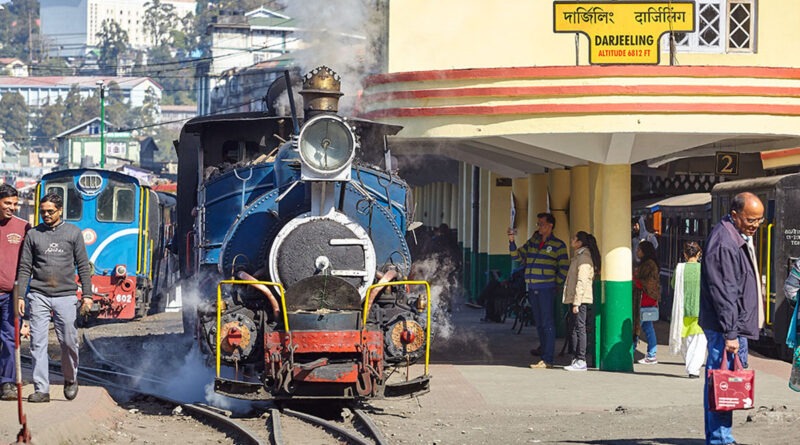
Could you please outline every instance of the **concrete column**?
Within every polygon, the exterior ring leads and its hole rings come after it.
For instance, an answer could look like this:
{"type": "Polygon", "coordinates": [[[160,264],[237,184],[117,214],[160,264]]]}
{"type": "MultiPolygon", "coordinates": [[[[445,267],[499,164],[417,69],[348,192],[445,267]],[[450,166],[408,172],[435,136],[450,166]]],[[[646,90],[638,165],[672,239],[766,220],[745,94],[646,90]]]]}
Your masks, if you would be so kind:
{"type": "Polygon", "coordinates": [[[476,284],[473,295],[477,296],[487,283],[486,274],[488,266],[489,243],[490,229],[489,220],[490,212],[489,208],[490,202],[490,194],[492,175],[490,171],[486,169],[480,169],[480,193],[479,226],[478,230],[479,234],[479,244],[477,248],[477,267],[475,271],[474,281],[476,284]]]}
{"type": "Polygon", "coordinates": [[[462,207],[460,199],[460,180],[459,183],[450,185],[450,199],[449,197],[450,206],[449,215],[450,215],[448,223],[450,227],[455,229],[460,232],[459,223],[459,219],[460,217],[459,212],[462,207]]]}
{"type": "Polygon", "coordinates": [[[443,198],[443,182],[437,182],[432,184],[432,192],[433,196],[432,203],[432,227],[437,227],[441,224],[442,220],[443,198]]]}
{"type": "Polygon", "coordinates": [[[556,219],[556,225],[553,232],[556,237],[569,244],[570,234],[570,222],[567,213],[569,208],[570,192],[570,171],[561,169],[551,170],[549,174],[549,185],[550,211],[556,219]]]}
{"type": "Polygon", "coordinates": [[[442,192],[442,223],[446,224],[451,228],[453,227],[451,223],[451,212],[453,196],[452,193],[452,184],[448,183],[443,183],[442,192]]]}
{"type": "Polygon", "coordinates": [[[633,372],[632,315],[632,292],[631,245],[628,227],[630,223],[631,208],[630,199],[631,194],[630,183],[631,165],[595,165],[590,165],[590,174],[594,213],[596,224],[596,234],[602,258],[601,278],[602,282],[601,323],[600,370],[629,372],[633,372]]]}
{"type": "Polygon", "coordinates": [[[515,197],[516,219],[515,217],[516,225],[515,229],[521,240],[528,234],[531,233],[528,216],[529,214],[529,202],[528,197],[530,180],[527,178],[518,178],[513,180],[512,189],[515,197]]]}
{"type": "Polygon", "coordinates": [[[464,164],[464,195],[465,200],[464,213],[464,268],[465,272],[464,277],[464,289],[469,293],[471,301],[477,301],[477,296],[474,292],[474,281],[475,272],[477,247],[473,243],[474,221],[473,217],[477,204],[474,198],[473,193],[475,185],[474,183],[473,166],[469,164],[464,164]]]}
{"type": "Polygon", "coordinates": [[[487,262],[487,270],[497,269],[503,277],[509,277],[511,269],[511,261],[508,249],[508,242],[507,231],[510,220],[510,208],[512,187],[508,186],[498,186],[498,179],[503,178],[496,174],[490,174],[488,210],[489,218],[487,229],[489,240],[487,262]]]}
{"type": "Polygon", "coordinates": [[[537,228],[537,213],[546,212],[549,210],[548,201],[548,187],[549,179],[546,173],[534,174],[529,177],[528,192],[528,234],[517,233],[521,239],[527,240],[537,228]]]}
{"type": "Polygon", "coordinates": [[[570,189],[569,209],[570,227],[570,237],[579,231],[584,231],[592,234],[591,215],[590,211],[589,166],[577,166],[572,168],[570,178],[571,182],[570,189]]]}

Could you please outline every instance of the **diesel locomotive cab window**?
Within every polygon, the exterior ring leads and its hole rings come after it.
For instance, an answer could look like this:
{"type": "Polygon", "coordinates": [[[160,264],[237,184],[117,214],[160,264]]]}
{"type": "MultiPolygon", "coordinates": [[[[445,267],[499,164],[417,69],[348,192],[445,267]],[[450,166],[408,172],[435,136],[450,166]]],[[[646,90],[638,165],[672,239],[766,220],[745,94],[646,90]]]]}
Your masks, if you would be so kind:
{"type": "Polygon", "coordinates": [[[135,214],[135,192],[133,188],[130,184],[109,180],[107,186],[99,195],[97,199],[97,207],[96,216],[98,221],[109,222],[132,222],[135,214]]]}
{"type": "Polygon", "coordinates": [[[61,197],[63,201],[63,208],[62,217],[66,220],[80,220],[82,216],[82,210],[83,202],[78,191],[75,187],[74,183],[72,181],[62,183],[52,182],[48,183],[46,189],[46,194],[54,193],[61,197]]]}

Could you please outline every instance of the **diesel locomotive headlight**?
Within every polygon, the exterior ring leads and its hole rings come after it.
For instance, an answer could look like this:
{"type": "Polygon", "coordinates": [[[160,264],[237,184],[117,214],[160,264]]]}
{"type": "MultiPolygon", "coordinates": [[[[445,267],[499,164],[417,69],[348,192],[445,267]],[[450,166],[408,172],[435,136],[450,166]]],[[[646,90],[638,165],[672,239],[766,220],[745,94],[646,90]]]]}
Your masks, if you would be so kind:
{"type": "Polygon", "coordinates": [[[298,137],[298,148],[302,163],[301,172],[303,180],[340,180],[349,179],[350,165],[355,154],[356,143],[355,136],[350,128],[340,117],[333,115],[323,115],[312,118],[304,125],[298,137]]]}

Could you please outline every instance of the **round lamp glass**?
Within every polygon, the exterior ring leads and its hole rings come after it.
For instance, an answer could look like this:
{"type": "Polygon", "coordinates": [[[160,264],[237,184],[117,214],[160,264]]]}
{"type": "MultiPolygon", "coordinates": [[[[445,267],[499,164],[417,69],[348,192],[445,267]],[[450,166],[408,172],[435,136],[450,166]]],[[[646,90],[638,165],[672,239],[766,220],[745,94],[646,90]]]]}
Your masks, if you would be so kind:
{"type": "Polygon", "coordinates": [[[338,119],[331,117],[321,117],[307,123],[301,132],[299,140],[299,149],[302,160],[314,170],[327,173],[339,170],[349,162],[353,154],[354,148],[354,138],[352,133],[345,123],[338,119]]]}

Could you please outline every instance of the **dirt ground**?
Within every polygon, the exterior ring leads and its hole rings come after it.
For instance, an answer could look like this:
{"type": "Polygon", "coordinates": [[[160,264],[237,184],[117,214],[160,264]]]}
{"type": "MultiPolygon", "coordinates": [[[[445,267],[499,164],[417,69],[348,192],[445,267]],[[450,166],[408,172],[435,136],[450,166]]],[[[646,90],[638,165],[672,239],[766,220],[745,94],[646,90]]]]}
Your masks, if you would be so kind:
{"type": "MultiPolygon", "coordinates": [[[[507,373],[547,372],[569,374],[562,370],[528,371],[526,352],[532,337],[532,328],[520,335],[510,333],[510,324],[484,327],[473,323],[464,325],[456,322],[450,336],[451,341],[434,342],[431,372],[434,376],[431,393],[412,399],[373,401],[371,405],[371,415],[392,444],[607,444],[640,445],[660,444],[703,445],[702,406],[691,401],[667,407],[615,406],[599,409],[581,401],[582,394],[568,393],[556,409],[512,399],[506,403],[498,403],[476,388],[469,388],[460,366],[470,364],[497,366],[495,379],[503,380],[507,373]],[[484,340],[474,343],[468,341],[476,336],[484,340]]],[[[106,358],[140,368],[142,375],[166,375],[174,377],[173,397],[189,400],[205,397],[212,373],[201,360],[186,360],[190,346],[181,334],[180,316],[174,313],[157,315],[129,323],[100,325],[84,330],[106,358]]],[[[118,424],[99,427],[88,442],[108,445],[185,443],[189,444],[238,443],[236,438],[225,437],[215,429],[162,405],[146,400],[126,400],[124,395],[113,394],[124,412],[118,424]]],[[[796,426],[800,416],[796,405],[774,405],[763,399],[759,409],[734,413],[734,432],[740,444],[796,444],[796,426]]],[[[309,444],[341,443],[324,433],[286,419],[286,443],[309,444]]],[[[256,414],[246,422],[252,431],[260,431],[267,440],[266,419],[256,414]]],[[[633,390],[622,386],[609,386],[609,397],[615,397],[613,392],[633,390]]],[[[225,405],[228,410],[247,411],[242,405],[225,405]]],[[[477,319],[480,314],[466,312],[456,316],[477,319]]],[[[599,376],[603,374],[593,370],[583,376],[599,376]]]]}

